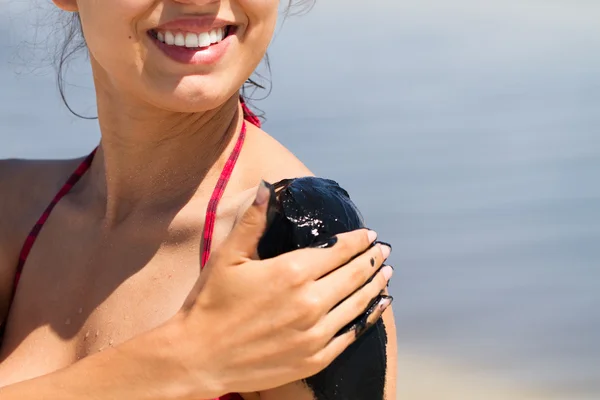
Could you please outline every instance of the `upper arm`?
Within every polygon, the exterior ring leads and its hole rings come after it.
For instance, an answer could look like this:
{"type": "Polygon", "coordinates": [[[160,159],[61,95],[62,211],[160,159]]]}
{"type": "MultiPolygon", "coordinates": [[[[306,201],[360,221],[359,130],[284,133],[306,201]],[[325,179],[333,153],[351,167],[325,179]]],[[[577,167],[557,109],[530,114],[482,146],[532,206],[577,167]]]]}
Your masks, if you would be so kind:
{"type": "MultiPolygon", "coordinates": [[[[397,347],[396,328],[392,308],[387,308],[382,317],[382,322],[373,327],[370,334],[362,336],[357,343],[349,348],[335,361],[321,373],[306,381],[318,392],[323,392],[323,396],[331,396],[340,395],[343,399],[354,394],[357,398],[373,400],[392,400],[396,399],[397,347]]],[[[296,244],[303,243],[304,236],[339,233],[345,230],[362,227],[362,219],[354,217],[360,214],[346,192],[332,181],[305,179],[289,184],[296,185],[293,190],[284,192],[285,200],[278,199],[284,205],[280,211],[283,219],[291,218],[287,221],[296,221],[298,211],[318,219],[320,223],[316,233],[309,229],[307,233],[297,227],[293,235],[296,244]],[[297,196],[290,193],[302,193],[297,196]]],[[[277,400],[281,399],[300,400],[314,400],[313,390],[301,382],[296,382],[260,393],[260,400],[277,400]]],[[[279,229],[287,229],[288,224],[283,224],[275,229],[280,234],[279,229]]],[[[278,236],[267,237],[276,241],[278,236]]],[[[289,237],[286,231],[281,237],[289,237]]],[[[279,247],[286,249],[294,246],[279,247]]]]}
{"type": "MultiPolygon", "coordinates": [[[[387,335],[387,360],[385,392],[385,400],[396,400],[397,364],[397,345],[395,321],[391,305],[383,314],[382,318],[384,323],[387,335]]],[[[245,400],[279,400],[283,399],[290,400],[315,400],[311,390],[302,382],[294,382],[289,384],[262,392],[258,395],[254,395],[244,396],[245,400]]]]}
{"type": "Polygon", "coordinates": [[[387,335],[387,345],[386,349],[387,353],[386,379],[385,390],[385,400],[395,400],[396,398],[397,367],[398,363],[397,342],[397,336],[395,320],[393,313],[392,306],[390,306],[383,313],[382,317],[387,335]]]}
{"type": "MultiPolygon", "coordinates": [[[[382,316],[388,338],[387,343],[387,360],[385,392],[385,400],[396,400],[397,363],[397,341],[395,321],[391,305],[383,314],[382,316]]],[[[295,382],[277,388],[261,392],[259,396],[246,398],[245,400],[279,400],[283,399],[290,400],[315,400],[312,391],[302,382],[295,382]]]]}

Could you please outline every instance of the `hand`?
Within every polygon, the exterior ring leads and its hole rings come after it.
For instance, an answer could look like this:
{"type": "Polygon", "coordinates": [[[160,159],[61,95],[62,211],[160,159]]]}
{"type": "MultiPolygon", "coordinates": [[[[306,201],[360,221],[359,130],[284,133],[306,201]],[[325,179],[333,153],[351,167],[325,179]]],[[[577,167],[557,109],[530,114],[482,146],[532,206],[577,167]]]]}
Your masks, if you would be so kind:
{"type": "MultiPolygon", "coordinates": [[[[357,332],[351,331],[335,336],[341,329],[367,309],[371,303],[385,288],[393,272],[389,266],[377,271],[390,253],[390,248],[381,244],[372,245],[377,235],[365,229],[339,235],[318,248],[301,249],[267,260],[255,260],[257,245],[265,229],[267,207],[271,192],[266,185],[261,184],[254,202],[220,248],[214,252],[176,319],[181,327],[176,349],[182,366],[190,375],[189,384],[193,395],[193,383],[202,380],[203,390],[208,386],[214,389],[213,398],[230,392],[244,393],[265,390],[314,375],[326,367],[357,338],[357,332]]],[[[392,301],[387,297],[381,300],[367,322],[373,324],[392,301]]]]}

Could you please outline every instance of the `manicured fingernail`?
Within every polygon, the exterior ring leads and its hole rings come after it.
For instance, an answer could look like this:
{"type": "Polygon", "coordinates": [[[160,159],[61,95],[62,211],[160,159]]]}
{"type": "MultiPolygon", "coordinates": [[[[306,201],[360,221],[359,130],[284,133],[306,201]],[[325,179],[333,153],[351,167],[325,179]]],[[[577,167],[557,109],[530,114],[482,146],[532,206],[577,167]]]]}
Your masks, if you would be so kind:
{"type": "Polygon", "coordinates": [[[368,233],[368,238],[371,243],[377,239],[377,233],[375,231],[371,230],[369,230],[368,233]]]}
{"type": "Polygon", "coordinates": [[[382,243],[378,245],[381,247],[382,256],[383,254],[383,259],[386,260],[389,256],[391,252],[391,247],[386,244],[382,244],[382,243]]]}
{"type": "Polygon", "coordinates": [[[374,324],[368,321],[369,317],[376,311],[377,311],[379,306],[381,297],[377,295],[371,302],[363,314],[355,321],[354,325],[356,338],[361,336],[374,324]]]}
{"type": "Polygon", "coordinates": [[[358,339],[360,337],[368,330],[372,327],[372,324],[369,323],[365,321],[361,322],[363,323],[357,325],[355,328],[355,337],[358,339]]]}
{"type": "Polygon", "coordinates": [[[382,311],[386,309],[392,304],[393,300],[394,300],[392,296],[381,296],[382,298],[379,303],[379,307],[382,311]]]}
{"type": "Polygon", "coordinates": [[[386,246],[390,248],[391,251],[393,249],[392,245],[386,242],[381,241],[379,240],[378,240],[374,242],[374,244],[378,244],[386,246]]]}
{"type": "Polygon", "coordinates": [[[260,205],[264,204],[269,200],[271,193],[270,187],[271,185],[266,182],[267,181],[261,180],[261,182],[258,188],[256,196],[254,203],[254,205],[260,205]]]}
{"type": "Polygon", "coordinates": [[[386,281],[389,281],[391,278],[393,274],[393,267],[386,265],[381,270],[383,274],[386,281]]]}
{"type": "MultiPolygon", "coordinates": [[[[382,269],[386,267],[388,267],[392,269],[394,272],[395,270],[393,266],[386,265],[388,264],[383,264],[381,268],[382,269]]],[[[390,280],[388,280],[386,286],[386,288],[389,288],[390,282],[390,280]]]]}
{"type": "Polygon", "coordinates": [[[338,238],[335,236],[332,237],[326,240],[315,243],[310,246],[312,248],[328,248],[332,247],[338,242],[338,238]]]}

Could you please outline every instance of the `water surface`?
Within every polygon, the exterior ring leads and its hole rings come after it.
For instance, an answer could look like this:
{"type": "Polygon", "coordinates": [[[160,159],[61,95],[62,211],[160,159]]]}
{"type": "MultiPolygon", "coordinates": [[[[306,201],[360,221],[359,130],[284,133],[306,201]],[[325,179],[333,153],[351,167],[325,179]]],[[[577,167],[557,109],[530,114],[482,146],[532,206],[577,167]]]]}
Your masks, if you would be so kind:
{"type": "MultiPolygon", "coordinates": [[[[268,113],[266,129],[304,160],[316,173],[334,178],[350,190],[371,224],[386,239],[394,243],[393,263],[398,271],[392,284],[401,352],[426,355],[498,379],[551,393],[556,399],[577,400],[600,398],[600,187],[597,183],[600,170],[600,2],[577,0],[460,0],[451,2],[428,0],[383,1],[327,0],[305,17],[288,19],[271,48],[273,89],[267,100],[255,103],[268,113]]],[[[31,40],[42,13],[25,2],[0,1],[0,157],[70,157],[87,153],[99,139],[96,124],[72,118],[60,103],[52,74],[22,40],[31,40]]],[[[70,73],[70,98],[79,112],[94,114],[88,69],[81,63],[70,73]]],[[[46,43],[45,36],[37,37],[38,48],[46,43]]]]}

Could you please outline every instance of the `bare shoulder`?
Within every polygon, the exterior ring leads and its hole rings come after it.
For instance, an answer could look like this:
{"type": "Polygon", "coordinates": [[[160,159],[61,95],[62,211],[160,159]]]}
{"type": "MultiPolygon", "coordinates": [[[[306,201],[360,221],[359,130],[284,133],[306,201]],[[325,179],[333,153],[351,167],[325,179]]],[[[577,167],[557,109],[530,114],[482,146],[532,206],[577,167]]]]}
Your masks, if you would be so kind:
{"type": "MultiPolygon", "coordinates": [[[[62,160],[34,160],[9,159],[0,161],[0,201],[0,228],[6,227],[7,222],[14,223],[24,220],[28,215],[42,210],[41,205],[47,205],[54,195],[81,161],[80,159],[62,160]]],[[[5,229],[0,229],[0,235],[5,233],[5,229]]]]}
{"type": "Polygon", "coordinates": [[[4,319],[17,263],[20,249],[29,231],[65,180],[76,166],[79,160],[53,160],[47,161],[12,159],[0,160],[0,322],[4,319]]]}
{"type": "Polygon", "coordinates": [[[257,186],[262,179],[270,183],[275,183],[284,179],[287,179],[314,175],[306,165],[302,162],[289,150],[274,138],[259,128],[252,125],[248,124],[246,141],[244,145],[244,151],[241,153],[239,162],[244,166],[244,182],[240,184],[244,189],[242,195],[242,200],[236,214],[235,221],[239,220],[252,202],[257,186]]]}
{"type": "Polygon", "coordinates": [[[262,179],[272,183],[284,179],[313,175],[309,168],[290,151],[272,136],[253,126],[248,129],[248,141],[245,148],[249,156],[259,162],[253,162],[256,167],[256,172],[261,174],[262,179]]]}

